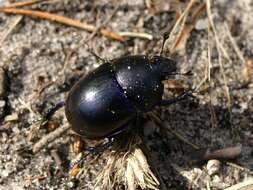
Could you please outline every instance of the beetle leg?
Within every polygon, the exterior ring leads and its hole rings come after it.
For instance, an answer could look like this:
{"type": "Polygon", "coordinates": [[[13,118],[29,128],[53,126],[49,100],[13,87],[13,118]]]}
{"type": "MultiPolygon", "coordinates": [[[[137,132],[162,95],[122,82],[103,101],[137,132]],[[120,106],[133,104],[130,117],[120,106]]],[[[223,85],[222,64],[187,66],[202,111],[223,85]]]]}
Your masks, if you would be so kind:
{"type": "Polygon", "coordinates": [[[180,95],[175,98],[171,99],[166,99],[161,101],[161,106],[168,106],[175,103],[179,101],[181,101],[189,97],[194,98],[196,97],[191,93],[194,91],[186,91],[184,92],[180,95]]]}
{"type": "Polygon", "coordinates": [[[50,120],[55,113],[57,111],[65,105],[65,103],[66,102],[62,101],[58,103],[52,108],[51,108],[45,116],[45,118],[44,116],[45,120],[48,120],[46,121],[50,120]]]}
{"type": "Polygon", "coordinates": [[[104,150],[110,146],[114,141],[114,138],[106,138],[107,140],[107,142],[103,142],[96,145],[97,146],[85,148],[85,151],[89,151],[88,152],[93,154],[96,153],[100,152],[104,150]]]}
{"type": "Polygon", "coordinates": [[[76,165],[80,165],[85,159],[89,154],[94,154],[100,152],[104,150],[108,147],[114,142],[114,138],[105,138],[109,140],[106,142],[99,143],[99,144],[93,147],[89,147],[84,150],[85,151],[87,151],[87,153],[83,154],[82,157],[77,160],[73,163],[72,163],[70,167],[72,168],[76,165]]]}

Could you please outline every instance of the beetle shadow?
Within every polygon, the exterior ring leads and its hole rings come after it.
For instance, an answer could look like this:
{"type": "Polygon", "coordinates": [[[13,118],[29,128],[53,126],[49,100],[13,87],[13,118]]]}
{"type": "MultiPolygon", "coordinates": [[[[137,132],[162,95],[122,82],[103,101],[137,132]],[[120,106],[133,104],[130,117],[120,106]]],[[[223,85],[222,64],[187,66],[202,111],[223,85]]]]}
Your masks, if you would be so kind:
{"type": "MultiPolygon", "coordinates": [[[[182,175],[187,173],[194,172],[194,168],[202,169],[205,165],[207,161],[197,157],[198,162],[193,162],[193,158],[195,159],[198,152],[194,147],[194,145],[202,149],[208,149],[206,148],[216,149],[234,146],[239,143],[249,147],[248,145],[245,145],[246,138],[245,134],[250,131],[250,123],[252,123],[252,117],[250,111],[247,110],[239,114],[235,112],[230,112],[228,109],[217,106],[209,105],[202,105],[187,101],[183,101],[160,111],[159,116],[163,121],[163,125],[159,126],[153,122],[147,122],[144,125],[144,140],[149,150],[152,162],[156,167],[165,187],[167,188],[186,189],[192,189],[195,182],[191,181],[182,175]]],[[[249,151],[242,154],[234,161],[239,163],[249,169],[253,169],[246,163],[250,163],[250,154],[252,154],[252,149],[247,150],[249,151]]],[[[198,185],[205,187],[206,183],[200,177],[198,185]]],[[[229,175],[225,171],[221,171],[224,176],[229,175]]],[[[204,175],[208,175],[204,169],[204,175]]]]}

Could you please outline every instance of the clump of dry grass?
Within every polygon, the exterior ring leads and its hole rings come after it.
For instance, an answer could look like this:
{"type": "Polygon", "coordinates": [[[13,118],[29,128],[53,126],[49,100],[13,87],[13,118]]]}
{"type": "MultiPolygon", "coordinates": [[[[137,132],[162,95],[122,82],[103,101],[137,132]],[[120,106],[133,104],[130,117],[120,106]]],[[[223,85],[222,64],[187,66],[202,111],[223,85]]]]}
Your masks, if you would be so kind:
{"type": "Polygon", "coordinates": [[[113,149],[108,158],[106,165],[99,174],[96,179],[96,189],[114,189],[120,185],[125,185],[126,189],[133,190],[139,187],[142,189],[155,189],[153,190],[159,189],[159,182],[158,180],[152,171],[147,159],[141,148],[141,140],[139,136],[134,134],[127,138],[118,138],[113,149]]]}

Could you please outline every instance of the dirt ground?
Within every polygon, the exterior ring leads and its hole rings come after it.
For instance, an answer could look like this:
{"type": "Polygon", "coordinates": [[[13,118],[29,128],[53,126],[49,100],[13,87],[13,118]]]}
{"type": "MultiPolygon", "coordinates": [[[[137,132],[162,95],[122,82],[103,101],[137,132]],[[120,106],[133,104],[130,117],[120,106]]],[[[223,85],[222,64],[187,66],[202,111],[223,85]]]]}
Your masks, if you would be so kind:
{"type": "MultiPolygon", "coordinates": [[[[160,0],[152,7],[149,0],[122,1],[104,0],[94,1],[59,0],[55,1],[46,1],[22,8],[45,11],[87,22],[95,26],[103,25],[108,29],[115,32],[131,32],[151,34],[141,38],[137,36],[124,37],[124,41],[118,41],[96,33],[92,34],[84,30],[39,18],[29,16],[13,15],[0,13],[0,116],[1,120],[0,131],[0,189],[41,189],[93,189],[95,183],[94,179],[103,167],[107,159],[107,152],[85,170],[85,175],[81,180],[69,175],[70,164],[76,156],[73,144],[76,138],[70,131],[48,144],[36,154],[31,151],[34,144],[40,139],[59,127],[67,123],[63,108],[55,116],[55,125],[39,126],[37,121],[54,105],[58,102],[64,100],[71,87],[80,77],[101,64],[89,50],[91,49],[104,59],[109,60],[125,55],[136,54],[156,55],[161,51],[163,33],[172,30],[179,12],[185,11],[189,1],[171,1],[167,2],[160,0]]],[[[165,127],[171,130],[165,132],[152,121],[148,121],[144,126],[144,138],[152,159],[152,164],[156,169],[161,181],[162,189],[223,189],[248,180],[253,176],[253,82],[253,0],[236,1],[224,0],[216,0],[211,7],[212,16],[216,30],[216,39],[212,28],[208,27],[209,19],[206,11],[199,15],[187,36],[177,47],[171,50],[171,42],[166,42],[164,54],[171,57],[177,61],[180,72],[192,71],[193,76],[176,76],[185,89],[198,87],[195,100],[186,100],[165,108],[157,108],[156,112],[165,127]],[[233,160],[220,158],[207,160],[197,154],[196,146],[202,149],[209,148],[213,150],[232,147],[230,154],[236,154],[233,160]],[[219,41],[218,52],[215,47],[219,41]],[[196,158],[199,162],[193,162],[196,158]]],[[[165,82],[165,97],[171,96],[170,90],[171,84],[165,82]]],[[[7,0],[0,0],[0,6],[8,5],[7,0]]],[[[198,7],[202,1],[196,1],[192,7],[198,7]]],[[[87,159],[92,159],[95,155],[89,155],[87,159]]],[[[122,185],[118,189],[125,189],[122,185]]]]}

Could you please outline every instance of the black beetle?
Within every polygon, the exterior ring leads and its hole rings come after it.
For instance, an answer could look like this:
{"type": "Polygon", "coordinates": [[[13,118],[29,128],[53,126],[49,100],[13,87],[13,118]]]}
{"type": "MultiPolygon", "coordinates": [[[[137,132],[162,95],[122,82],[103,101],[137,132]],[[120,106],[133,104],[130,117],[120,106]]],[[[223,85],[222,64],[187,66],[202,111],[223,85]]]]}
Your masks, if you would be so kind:
{"type": "Polygon", "coordinates": [[[135,55],[133,56],[126,56],[106,62],[90,73],[86,76],[82,77],[72,88],[69,93],[65,105],[65,111],[67,119],[71,125],[73,130],[79,135],[91,139],[95,139],[107,137],[110,137],[122,131],[127,127],[128,123],[138,115],[152,110],[155,106],[168,105],[184,98],[190,94],[186,92],[174,99],[168,100],[164,100],[162,99],[164,88],[162,81],[167,79],[171,76],[175,75],[177,68],[174,60],[160,56],[153,56],[135,55]]]}

